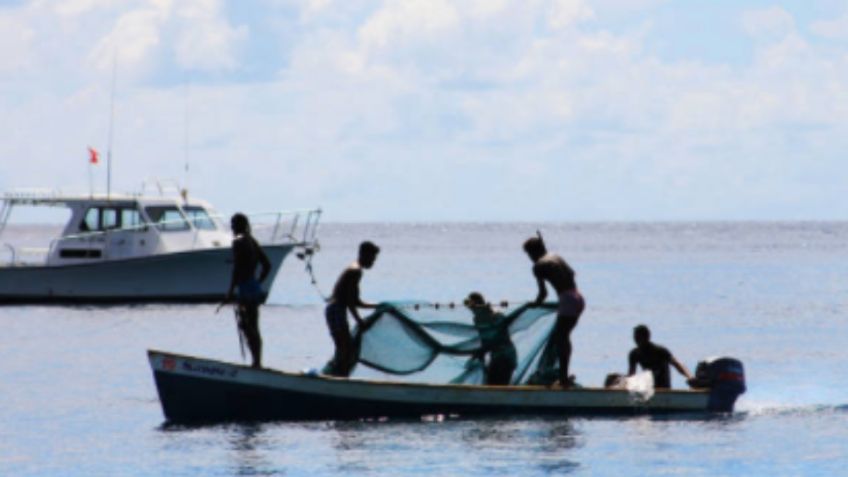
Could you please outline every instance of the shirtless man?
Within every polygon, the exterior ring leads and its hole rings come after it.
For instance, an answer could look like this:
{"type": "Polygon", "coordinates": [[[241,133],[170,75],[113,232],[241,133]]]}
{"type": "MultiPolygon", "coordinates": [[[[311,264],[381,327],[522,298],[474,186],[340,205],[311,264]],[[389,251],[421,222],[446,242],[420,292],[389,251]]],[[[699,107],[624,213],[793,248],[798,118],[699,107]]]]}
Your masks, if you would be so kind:
{"type": "Polygon", "coordinates": [[[338,278],[325,311],[326,322],[335,345],[335,350],[331,374],[336,376],[347,377],[352,371],[356,358],[346,313],[349,311],[359,325],[363,327],[364,323],[358,312],[358,308],[376,308],[376,305],[363,302],[360,297],[359,284],[363,275],[363,269],[370,269],[373,265],[380,250],[375,244],[369,241],[361,242],[359,249],[358,259],[346,268],[338,278]]]}
{"type": "Polygon", "coordinates": [[[237,287],[238,325],[247,342],[252,358],[252,367],[261,368],[262,341],[259,329],[259,306],[265,297],[260,284],[267,278],[271,270],[270,261],[260,246],[250,233],[250,225],[246,215],[237,212],[231,219],[231,228],[235,236],[232,243],[233,261],[233,270],[230,285],[224,302],[231,302],[234,298],[234,293],[237,287]],[[261,264],[261,271],[257,280],[256,270],[261,264]]]}
{"type": "Polygon", "coordinates": [[[650,370],[654,376],[654,389],[666,389],[671,387],[670,365],[674,366],[679,373],[687,378],[687,383],[693,380],[692,376],[686,367],[679,362],[666,348],[650,341],[650,331],[646,325],[639,325],[634,328],[633,336],[637,346],[629,353],[629,369],[628,376],[635,375],[637,363],[645,370],[650,370]]]}
{"type": "Polygon", "coordinates": [[[578,321],[585,307],[585,302],[576,285],[574,271],[560,256],[547,252],[545,245],[541,237],[531,237],[524,242],[523,248],[533,263],[533,273],[537,280],[538,288],[538,294],[535,300],[535,305],[541,305],[547,296],[546,283],[550,283],[556,292],[559,300],[556,323],[551,338],[557,350],[560,365],[559,370],[561,387],[570,387],[573,383],[573,377],[568,376],[569,366],[572,349],[570,336],[578,321]]]}

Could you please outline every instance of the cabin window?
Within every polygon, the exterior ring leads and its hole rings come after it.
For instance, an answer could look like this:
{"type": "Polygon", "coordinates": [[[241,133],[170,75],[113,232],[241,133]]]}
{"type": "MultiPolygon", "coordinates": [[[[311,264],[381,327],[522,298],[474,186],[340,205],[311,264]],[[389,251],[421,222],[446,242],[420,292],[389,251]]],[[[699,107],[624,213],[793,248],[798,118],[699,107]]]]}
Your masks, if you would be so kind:
{"type": "Polygon", "coordinates": [[[189,226],[177,207],[173,206],[151,206],[144,209],[150,219],[156,226],[159,230],[166,231],[181,231],[188,230],[189,226]]]}
{"type": "Polygon", "coordinates": [[[133,208],[122,208],[120,217],[121,221],[121,227],[127,229],[139,230],[143,224],[140,213],[137,209],[133,208]]]}
{"type": "Polygon", "coordinates": [[[80,226],[80,230],[84,232],[89,231],[95,231],[99,230],[99,208],[91,208],[88,209],[80,226]]]}
{"type": "Polygon", "coordinates": [[[84,218],[79,227],[80,231],[88,232],[123,229],[144,230],[139,226],[143,225],[140,213],[135,207],[92,207],[86,211],[84,218]]]}
{"type": "Polygon", "coordinates": [[[216,225],[206,210],[198,206],[185,206],[183,209],[189,220],[194,226],[196,228],[200,230],[216,230],[216,225]]]}
{"type": "Polygon", "coordinates": [[[101,208],[101,229],[106,230],[120,228],[121,224],[120,225],[119,219],[118,210],[114,208],[101,208]]]}

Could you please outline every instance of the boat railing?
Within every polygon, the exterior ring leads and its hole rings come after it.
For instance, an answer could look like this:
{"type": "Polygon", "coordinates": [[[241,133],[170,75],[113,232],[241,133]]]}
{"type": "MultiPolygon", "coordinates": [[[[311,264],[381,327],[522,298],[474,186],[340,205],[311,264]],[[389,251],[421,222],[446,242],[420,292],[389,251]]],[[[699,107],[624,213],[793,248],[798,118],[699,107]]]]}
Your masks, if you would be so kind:
{"type": "MultiPolygon", "coordinates": [[[[177,219],[152,223],[147,222],[136,225],[97,231],[91,231],[66,235],[53,239],[47,247],[17,247],[7,243],[0,249],[0,265],[5,266],[46,263],[48,258],[54,255],[55,249],[61,244],[72,242],[108,249],[109,245],[109,237],[128,232],[143,232],[152,227],[161,231],[168,230],[168,226],[178,229],[185,227],[193,232],[193,238],[187,251],[209,247],[208,242],[199,238],[205,230],[199,227],[190,219],[177,219]]],[[[247,214],[251,222],[252,233],[260,243],[269,245],[288,244],[301,247],[315,247],[317,243],[317,230],[322,212],[320,208],[288,211],[266,212],[247,214]]],[[[217,230],[228,232],[225,225],[229,222],[218,214],[209,216],[214,220],[217,230]]],[[[108,251],[104,250],[104,256],[108,256],[108,251]]]]}
{"type": "Polygon", "coordinates": [[[274,244],[283,243],[291,243],[302,246],[314,246],[317,240],[317,230],[321,214],[321,208],[304,210],[277,212],[265,212],[248,214],[251,224],[252,234],[262,243],[274,244]]]}
{"type": "Polygon", "coordinates": [[[139,194],[143,196],[147,192],[152,189],[159,193],[157,194],[162,197],[169,196],[175,196],[173,197],[181,196],[185,193],[185,189],[181,188],[178,182],[172,179],[149,178],[142,181],[139,194]]]}
{"type": "MultiPolygon", "coordinates": [[[[247,214],[251,222],[252,233],[261,244],[289,244],[306,247],[314,246],[317,241],[317,230],[322,209],[305,209],[290,211],[264,212],[247,214]]],[[[209,246],[199,239],[204,230],[196,225],[192,219],[176,219],[152,223],[146,222],[134,226],[115,228],[98,231],[92,231],[66,235],[52,240],[48,248],[44,252],[44,256],[52,256],[55,248],[61,243],[75,242],[93,244],[102,244],[108,248],[108,238],[119,233],[139,231],[146,231],[150,228],[156,228],[161,231],[169,230],[169,225],[174,230],[186,227],[186,231],[193,230],[193,239],[188,250],[205,248],[209,246]]],[[[224,227],[223,215],[218,214],[210,215],[218,228],[224,227]]]]}

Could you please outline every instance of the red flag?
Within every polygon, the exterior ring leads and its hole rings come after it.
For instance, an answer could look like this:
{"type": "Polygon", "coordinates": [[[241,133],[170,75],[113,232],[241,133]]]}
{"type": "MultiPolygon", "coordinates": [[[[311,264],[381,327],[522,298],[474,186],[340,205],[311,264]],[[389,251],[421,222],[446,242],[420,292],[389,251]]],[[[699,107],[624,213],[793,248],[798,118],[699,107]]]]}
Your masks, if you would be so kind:
{"type": "Polygon", "coordinates": [[[90,164],[98,164],[99,160],[99,154],[97,150],[91,147],[88,147],[89,156],[90,156],[89,160],[90,164]]]}

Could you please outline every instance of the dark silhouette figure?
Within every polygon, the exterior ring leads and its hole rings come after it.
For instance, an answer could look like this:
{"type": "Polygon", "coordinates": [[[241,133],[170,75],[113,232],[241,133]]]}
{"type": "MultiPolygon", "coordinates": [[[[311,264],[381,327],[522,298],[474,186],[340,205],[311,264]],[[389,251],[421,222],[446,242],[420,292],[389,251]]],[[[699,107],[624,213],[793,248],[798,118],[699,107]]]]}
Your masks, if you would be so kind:
{"type": "Polygon", "coordinates": [[[686,377],[688,382],[692,380],[692,376],[686,367],[677,360],[667,348],[651,342],[650,337],[650,331],[646,325],[637,325],[633,331],[633,338],[637,345],[629,354],[629,367],[628,376],[635,374],[637,364],[641,366],[643,370],[650,370],[653,375],[655,389],[666,389],[671,387],[670,365],[674,366],[680,374],[686,377]]]}
{"type": "Polygon", "coordinates": [[[233,263],[233,269],[231,282],[224,302],[232,302],[235,296],[237,304],[237,314],[239,330],[247,342],[252,358],[252,367],[261,368],[262,341],[259,329],[259,307],[264,299],[264,295],[261,285],[270,273],[271,267],[270,261],[258,243],[251,235],[249,222],[245,214],[237,213],[231,217],[231,228],[235,236],[232,243],[233,263]],[[256,270],[261,264],[261,271],[257,279],[256,270]],[[236,289],[238,293],[234,295],[236,289]]]}
{"type": "Polygon", "coordinates": [[[585,301],[577,289],[574,270],[558,255],[548,252],[541,237],[531,237],[524,242],[523,248],[533,263],[533,273],[537,280],[538,288],[538,294],[535,300],[535,305],[541,305],[547,296],[546,282],[551,284],[558,296],[557,320],[551,338],[556,348],[559,361],[559,380],[562,387],[569,387],[573,384],[574,378],[568,374],[572,347],[570,336],[578,321],[585,307],[585,301]]]}
{"type": "Polygon", "coordinates": [[[356,355],[347,318],[348,310],[361,328],[364,323],[358,312],[358,308],[376,308],[376,305],[363,302],[360,297],[359,284],[363,275],[363,269],[371,269],[381,249],[369,240],[361,243],[359,248],[358,259],[346,268],[339,276],[325,310],[326,322],[335,345],[335,353],[327,374],[344,377],[349,376],[356,361],[356,355]]]}
{"type": "Polygon", "coordinates": [[[509,329],[503,321],[505,317],[500,313],[495,312],[480,293],[473,292],[468,295],[464,303],[473,313],[474,324],[477,329],[481,339],[481,349],[477,357],[482,360],[489,354],[485,383],[489,385],[509,385],[512,375],[517,365],[517,353],[509,334],[509,329]]]}

